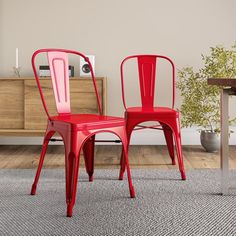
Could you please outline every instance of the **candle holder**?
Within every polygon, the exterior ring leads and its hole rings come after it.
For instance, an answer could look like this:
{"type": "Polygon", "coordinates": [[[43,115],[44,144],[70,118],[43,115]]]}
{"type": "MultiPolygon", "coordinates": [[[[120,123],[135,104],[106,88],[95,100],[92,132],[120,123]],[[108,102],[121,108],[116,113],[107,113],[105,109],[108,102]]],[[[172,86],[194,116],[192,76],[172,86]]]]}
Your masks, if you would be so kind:
{"type": "Polygon", "coordinates": [[[13,67],[13,71],[15,76],[20,78],[20,75],[21,67],[13,67]]]}

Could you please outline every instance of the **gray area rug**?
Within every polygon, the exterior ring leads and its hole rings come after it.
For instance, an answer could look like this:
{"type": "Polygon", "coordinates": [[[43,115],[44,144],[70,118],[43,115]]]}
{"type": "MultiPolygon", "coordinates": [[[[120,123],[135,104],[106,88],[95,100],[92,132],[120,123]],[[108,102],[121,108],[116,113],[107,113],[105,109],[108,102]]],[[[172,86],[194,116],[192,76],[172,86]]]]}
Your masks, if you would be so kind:
{"type": "MultiPolygon", "coordinates": [[[[183,236],[196,235],[236,235],[236,195],[220,196],[220,170],[195,170],[187,172],[187,181],[181,181],[179,172],[175,170],[132,170],[133,180],[137,195],[137,199],[130,199],[127,181],[117,181],[118,170],[95,170],[95,181],[90,183],[84,170],[80,171],[77,199],[72,218],[66,218],[65,190],[64,169],[53,170],[44,170],[39,183],[37,195],[33,196],[29,194],[35,170],[0,170],[0,235],[179,235],[183,236]]],[[[235,178],[236,174],[232,173],[235,178]]]]}

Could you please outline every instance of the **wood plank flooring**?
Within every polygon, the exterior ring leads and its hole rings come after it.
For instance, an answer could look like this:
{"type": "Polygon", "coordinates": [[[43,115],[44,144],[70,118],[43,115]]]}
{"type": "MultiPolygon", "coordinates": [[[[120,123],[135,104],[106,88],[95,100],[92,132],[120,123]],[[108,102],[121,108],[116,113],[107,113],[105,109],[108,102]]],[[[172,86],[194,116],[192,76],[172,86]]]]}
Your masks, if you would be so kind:
{"type": "MultiPolygon", "coordinates": [[[[166,146],[130,146],[129,158],[132,168],[152,168],[167,169],[178,168],[178,165],[175,166],[171,165],[171,161],[166,146]]],[[[22,146],[2,145],[0,148],[0,168],[35,168],[37,167],[41,149],[41,146],[22,146]]],[[[220,158],[219,153],[206,153],[201,146],[183,146],[183,151],[185,167],[187,169],[210,168],[220,168],[220,158]]],[[[95,147],[95,168],[119,168],[119,160],[121,152],[121,146],[117,145],[110,145],[104,146],[100,145],[95,147]]],[[[45,158],[44,168],[64,168],[64,147],[60,146],[50,145],[45,158]]],[[[230,166],[232,169],[236,169],[236,146],[230,146],[230,166]]],[[[81,158],[81,165],[84,166],[83,158],[81,158]]]]}

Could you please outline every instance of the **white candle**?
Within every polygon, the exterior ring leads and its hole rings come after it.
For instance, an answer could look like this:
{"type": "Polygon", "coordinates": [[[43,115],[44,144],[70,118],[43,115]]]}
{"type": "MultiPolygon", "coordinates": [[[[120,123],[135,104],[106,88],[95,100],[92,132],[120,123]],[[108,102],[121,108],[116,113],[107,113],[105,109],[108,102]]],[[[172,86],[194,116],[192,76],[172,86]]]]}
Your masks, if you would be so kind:
{"type": "Polygon", "coordinates": [[[19,67],[19,63],[18,52],[18,48],[16,48],[16,63],[15,67],[18,68],[19,67]]]}

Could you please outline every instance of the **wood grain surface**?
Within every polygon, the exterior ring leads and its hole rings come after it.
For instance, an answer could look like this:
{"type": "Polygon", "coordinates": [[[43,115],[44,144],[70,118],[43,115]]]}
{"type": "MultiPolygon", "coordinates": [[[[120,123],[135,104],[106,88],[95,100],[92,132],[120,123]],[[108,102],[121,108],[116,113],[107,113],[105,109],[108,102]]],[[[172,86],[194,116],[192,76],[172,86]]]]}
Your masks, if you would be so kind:
{"type": "MultiPolygon", "coordinates": [[[[147,168],[170,169],[178,169],[178,165],[173,166],[171,163],[166,146],[145,146],[131,145],[129,154],[130,164],[132,168],[147,168]]],[[[6,145],[0,147],[0,168],[36,168],[38,164],[41,148],[41,146],[33,145],[35,146],[14,146],[6,145]]],[[[184,163],[186,169],[211,168],[220,168],[220,158],[219,153],[206,153],[201,146],[183,146],[184,163]]],[[[95,149],[95,168],[119,168],[119,162],[121,150],[121,146],[117,145],[97,145],[95,149]]],[[[44,168],[64,168],[64,147],[57,145],[50,145],[46,154],[44,168]]],[[[236,146],[230,146],[230,166],[232,169],[236,169],[236,146]]],[[[81,155],[81,166],[84,167],[83,155],[81,155]]]]}

